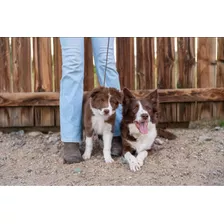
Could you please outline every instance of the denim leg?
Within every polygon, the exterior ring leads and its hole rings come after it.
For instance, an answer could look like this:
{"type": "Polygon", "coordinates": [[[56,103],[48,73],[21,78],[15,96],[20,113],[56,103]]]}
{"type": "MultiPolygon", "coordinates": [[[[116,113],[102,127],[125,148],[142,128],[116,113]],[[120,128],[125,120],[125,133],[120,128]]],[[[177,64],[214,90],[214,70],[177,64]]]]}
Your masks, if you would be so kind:
{"type": "MultiPolygon", "coordinates": [[[[96,70],[100,85],[103,85],[106,61],[108,39],[107,37],[105,38],[92,38],[92,42],[94,58],[96,67],[96,70]]],[[[112,87],[116,88],[120,90],[120,86],[119,75],[116,68],[116,65],[114,53],[114,38],[110,37],[107,66],[105,86],[108,87],[112,87]]],[[[116,112],[115,131],[114,136],[120,136],[120,124],[122,117],[122,108],[120,104],[116,112]]]]}
{"type": "Polygon", "coordinates": [[[60,38],[61,47],[62,51],[62,77],[60,83],[60,117],[61,139],[64,142],[81,142],[82,132],[82,108],[83,94],[84,64],[84,38],[60,38]]]}

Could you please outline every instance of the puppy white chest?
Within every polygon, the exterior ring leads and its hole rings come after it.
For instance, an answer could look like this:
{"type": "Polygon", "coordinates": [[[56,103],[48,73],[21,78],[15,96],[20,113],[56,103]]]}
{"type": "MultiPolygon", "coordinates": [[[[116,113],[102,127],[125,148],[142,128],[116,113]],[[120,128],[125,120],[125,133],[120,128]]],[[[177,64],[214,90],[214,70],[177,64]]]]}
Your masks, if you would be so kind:
{"type": "Polygon", "coordinates": [[[129,129],[130,135],[131,135],[136,138],[136,141],[128,141],[131,145],[138,153],[142,151],[150,149],[155,140],[157,133],[155,125],[150,122],[148,134],[141,134],[137,128],[136,128],[135,124],[129,124],[129,129]]]}
{"type": "Polygon", "coordinates": [[[112,130],[112,126],[109,123],[105,122],[103,117],[101,116],[92,116],[92,126],[96,134],[97,134],[101,135],[106,132],[110,132],[112,130]]]}

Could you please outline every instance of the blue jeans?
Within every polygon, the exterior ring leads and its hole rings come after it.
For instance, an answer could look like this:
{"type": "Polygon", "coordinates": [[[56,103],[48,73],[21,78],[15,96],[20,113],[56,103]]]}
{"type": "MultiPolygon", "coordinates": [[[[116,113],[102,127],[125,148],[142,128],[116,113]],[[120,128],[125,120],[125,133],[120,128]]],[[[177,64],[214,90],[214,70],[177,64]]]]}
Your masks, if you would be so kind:
{"type": "MultiPolygon", "coordinates": [[[[83,81],[84,79],[84,37],[80,38],[60,38],[61,47],[62,51],[62,77],[60,83],[60,118],[61,140],[64,142],[81,142],[82,134],[82,106],[84,87],[83,81]]],[[[103,85],[104,75],[105,69],[108,38],[91,38],[96,69],[96,71],[100,85],[103,85]]],[[[114,55],[114,38],[110,38],[110,42],[108,54],[107,70],[106,77],[105,86],[120,89],[119,75],[116,69],[116,65],[114,55]]],[[[120,123],[122,116],[121,105],[117,108],[116,114],[115,129],[114,136],[120,136],[120,123]]]]}

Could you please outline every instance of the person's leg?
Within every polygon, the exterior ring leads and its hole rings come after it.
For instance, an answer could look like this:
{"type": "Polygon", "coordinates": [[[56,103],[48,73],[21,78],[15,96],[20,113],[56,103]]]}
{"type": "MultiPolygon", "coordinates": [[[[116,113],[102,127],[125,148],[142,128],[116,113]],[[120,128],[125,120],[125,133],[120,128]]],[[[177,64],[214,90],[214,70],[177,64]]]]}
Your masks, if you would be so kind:
{"type": "Polygon", "coordinates": [[[79,150],[79,143],[81,142],[82,132],[82,112],[83,90],[84,68],[84,38],[60,38],[61,47],[62,51],[62,77],[60,83],[60,119],[61,139],[64,144],[64,163],[73,163],[82,161],[81,154],[79,150]]]}
{"type": "MultiPolygon", "coordinates": [[[[94,58],[96,67],[96,71],[99,81],[100,85],[103,85],[106,62],[107,50],[108,43],[108,39],[107,37],[105,38],[92,38],[92,42],[94,58]]],[[[116,88],[120,90],[120,86],[119,75],[116,68],[116,65],[114,53],[114,38],[110,37],[109,41],[109,45],[107,66],[105,84],[106,87],[112,87],[116,88]]],[[[122,117],[122,108],[120,104],[117,110],[116,109],[116,114],[115,129],[114,134],[115,138],[113,138],[112,151],[112,155],[120,155],[121,153],[121,149],[120,128],[120,124],[122,117]]]]}

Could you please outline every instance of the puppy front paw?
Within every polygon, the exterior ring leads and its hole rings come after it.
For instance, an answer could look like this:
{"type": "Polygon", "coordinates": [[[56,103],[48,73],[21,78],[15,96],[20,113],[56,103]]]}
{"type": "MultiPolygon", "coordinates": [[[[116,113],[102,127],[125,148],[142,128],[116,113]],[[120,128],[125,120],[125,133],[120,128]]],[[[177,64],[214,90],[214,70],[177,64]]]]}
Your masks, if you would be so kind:
{"type": "Polygon", "coordinates": [[[106,163],[113,163],[114,161],[111,156],[104,156],[104,159],[106,163]]]}
{"type": "Polygon", "coordinates": [[[85,152],[82,157],[83,157],[84,160],[87,160],[91,158],[91,154],[85,152]]]}

